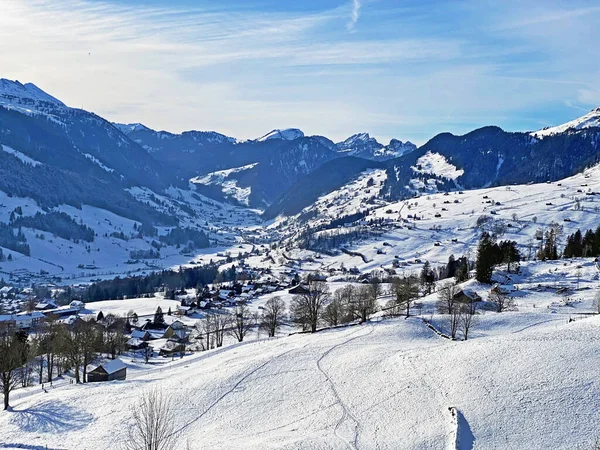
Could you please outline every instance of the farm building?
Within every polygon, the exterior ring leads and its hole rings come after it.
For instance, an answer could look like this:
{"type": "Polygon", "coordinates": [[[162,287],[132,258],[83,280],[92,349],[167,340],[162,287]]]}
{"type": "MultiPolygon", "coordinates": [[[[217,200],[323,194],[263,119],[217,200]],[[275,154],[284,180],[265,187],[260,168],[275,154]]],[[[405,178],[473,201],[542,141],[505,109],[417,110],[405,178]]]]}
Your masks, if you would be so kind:
{"type": "Polygon", "coordinates": [[[100,365],[87,374],[87,382],[102,382],[116,380],[126,380],[126,371],[127,367],[123,361],[118,358],[100,365]]]}
{"type": "Polygon", "coordinates": [[[481,301],[481,297],[474,291],[469,289],[462,289],[454,295],[454,299],[459,302],[466,303],[473,301],[477,302],[481,301]]]}

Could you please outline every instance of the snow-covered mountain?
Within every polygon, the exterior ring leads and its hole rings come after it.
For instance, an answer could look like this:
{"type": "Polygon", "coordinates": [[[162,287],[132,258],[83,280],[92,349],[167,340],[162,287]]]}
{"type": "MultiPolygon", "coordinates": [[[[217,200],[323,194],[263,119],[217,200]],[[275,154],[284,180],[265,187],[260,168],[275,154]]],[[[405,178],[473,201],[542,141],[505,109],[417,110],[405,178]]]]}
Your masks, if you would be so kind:
{"type": "Polygon", "coordinates": [[[119,123],[113,123],[113,125],[123,133],[125,134],[129,134],[136,131],[154,131],[140,123],[123,124],[119,123]]]}
{"type": "Polygon", "coordinates": [[[275,129],[264,135],[256,140],[260,142],[272,139],[279,139],[283,140],[290,141],[301,138],[305,136],[304,132],[299,129],[293,128],[286,129],[275,129]]]}
{"type": "Polygon", "coordinates": [[[392,139],[389,144],[385,146],[372,137],[367,133],[359,133],[349,137],[345,140],[336,144],[338,152],[348,156],[352,156],[381,161],[396,158],[413,151],[418,147],[408,141],[404,143],[396,139],[392,139]]]}
{"type": "Polygon", "coordinates": [[[578,118],[560,125],[552,127],[546,127],[541,130],[531,133],[531,135],[536,137],[541,138],[562,133],[568,130],[580,130],[588,128],[600,128],[600,107],[597,107],[586,114],[578,118]]]}
{"type": "Polygon", "coordinates": [[[27,107],[34,108],[37,106],[43,106],[44,103],[51,103],[56,106],[67,106],[59,100],[45,92],[32,83],[23,84],[19,82],[1,78],[0,81],[0,104],[5,106],[9,105],[26,109],[27,107]]]}

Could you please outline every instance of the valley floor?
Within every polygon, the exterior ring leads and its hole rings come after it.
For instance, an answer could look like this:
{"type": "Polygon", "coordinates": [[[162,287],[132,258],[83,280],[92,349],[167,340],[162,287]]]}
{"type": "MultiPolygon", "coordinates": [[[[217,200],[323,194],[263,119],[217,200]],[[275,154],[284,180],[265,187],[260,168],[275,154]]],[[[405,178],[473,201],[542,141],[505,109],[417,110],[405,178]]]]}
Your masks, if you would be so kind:
{"type": "Polygon", "coordinates": [[[117,448],[124,439],[131,419],[130,410],[146,390],[156,386],[170,397],[178,419],[179,430],[177,448],[262,449],[272,448],[301,449],[547,449],[590,448],[600,433],[600,384],[597,363],[600,357],[600,318],[548,321],[548,314],[502,313],[507,319],[518,316],[526,326],[518,328],[496,324],[496,333],[457,343],[436,336],[418,318],[381,319],[362,325],[320,332],[312,335],[299,334],[270,340],[255,341],[195,355],[156,370],[132,371],[126,381],[65,386],[15,399],[12,411],[0,413],[0,448],[57,449],[84,449],[117,448]],[[451,416],[451,407],[456,408],[457,417],[451,416]]]}

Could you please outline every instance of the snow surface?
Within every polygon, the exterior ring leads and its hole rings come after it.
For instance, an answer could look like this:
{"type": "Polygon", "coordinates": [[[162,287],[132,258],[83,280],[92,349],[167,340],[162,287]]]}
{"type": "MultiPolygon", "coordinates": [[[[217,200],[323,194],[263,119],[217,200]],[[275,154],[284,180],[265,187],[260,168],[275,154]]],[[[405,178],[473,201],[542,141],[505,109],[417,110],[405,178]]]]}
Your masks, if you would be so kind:
{"type": "Polygon", "coordinates": [[[594,127],[600,127],[600,107],[598,107],[583,116],[568,122],[564,124],[552,127],[547,127],[541,130],[531,133],[532,136],[539,138],[556,134],[562,133],[570,129],[574,129],[579,130],[594,127]]]}
{"type": "Polygon", "coordinates": [[[416,166],[411,167],[414,172],[419,173],[436,175],[448,179],[454,180],[463,175],[464,173],[464,169],[459,169],[448,161],[445,156],[428,151],[425,155],[421,156],[416,162],[416,166]]]}
{"type": "Polygon", "coordinates": [[[13,149],[10,147],[3,145],[0,144],[0,148],[5,152],[11,154],[16,157],[24,163],[27,164],[34,166],[34,167],[42,164],[41,162],[33,159],[21,152],[13,149]]]}
{"type": "Polygon", "coordinates": [[[124,438],[131,423],[130,407],[135,407],[142,393],[155,386],[167,393],[177,411],[179,436],[175,448],[289,449],[397,448],[416,449],[456,449],[457,433],[467,449],[560,449],[589,448],[598,434],[600,386],[596,362],[600,356],[598,342],[600,319],[596,317],[572,322],[540,323],[521,331],[459,342],[439,338],[418,319],[387,320],[310,335],[300,335],[245,343],[194,355],[155,369],[139,370],[139,363],[123,359],[130,367],[127,381],[61,386],[14,399],[12,411],[0,413],[0,432],[4,447],[69,448],[110,448],[124,438]],[[448,408],[456,408],[460,415],[454,421],[448,408]]]}
{"type": "Polygon", "coordinates": [[[114,169],[108,167],[101,162],[95,157],[92,155],[87,153],[83,155],[88,159],[89,159],[97,165],[107,172],[112,173],[114,172],[114,169]]]}
{"type": "Polygon", "coordinates": [[[189,182],[193,184],[210,185],[217,185],[222,187],[222,192],[227,196],[235,199],[241,204],[248,206],[251,189],[250,187],[241,187],[237,185],[238,181],[234,179],[229,179],[233,175],[251,169],[258,165],[258,163],[253,163],[241,167],[233,168],[212,172],[204,176],[191,178],[189,182]]]}

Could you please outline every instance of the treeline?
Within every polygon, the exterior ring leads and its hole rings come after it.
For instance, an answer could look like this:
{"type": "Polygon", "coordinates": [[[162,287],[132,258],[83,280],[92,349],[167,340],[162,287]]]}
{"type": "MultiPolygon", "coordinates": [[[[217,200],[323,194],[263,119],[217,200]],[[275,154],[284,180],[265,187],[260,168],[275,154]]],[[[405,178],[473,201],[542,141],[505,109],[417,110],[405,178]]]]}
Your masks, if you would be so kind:
{"type": "Polygon", "coordinates": [[[91,285],[84,294],[84,299],[89,302],[121,298],[125,297],[130,298],[138,297],[144,294],[150,294],[162,289],[172,290],[182,288],[186,289],[209,284],[216,280],[229,281],[232,271],[235,278],[235,268],[234,268],[220,274],[216,265],[207,265],[206,266],[187,268],[176,271],[168,270],[157,272],[144,276],[122,278],[118,277],[112,280],[101,281],[91,285]]]}
{"type": "Polygon", "coordinates": [[[344,228],[316,233],[311,229],[301,235],[298,239],[298,247],[315,251],[329,251],[333,249],[338,249],[345,245],[361,241],[368,238],[378,236],[380,233],[373,231],[366,227],[363,227],[358,229],[354,228],[344,229],[344,228]]]}
{"type": "Polygon", "coordinates": [[[0,247],[4,247],[29,256],[30,254],[30,248],[28,244],[26,238],[21,229],[18,229],[16,233],[14,228],[7,224],[0,222],[0,247]]]}
{"type": "Polygon", "coordinates": [[[93,229],[82,223],[78,223],[70,216],[63,212],[54,212],[44,213],[37,212],[34,216],[22,216],[15,219],[12,223],[13,226],[20,227],[34,228],[40,230],[49,232],[62,238],[76,242],[81,241],[90,242],[94,241],[95,234],[93,229]]]}
{"type": "Polygon", "coordinates": [[[168,245],[179,246],[185,246],[191,250],[210,247],[210,243],[207,235],[202,231],[189,228],[182,228],[178,227],[170,230],[168,234],[159,237],[160,241],[168,245]]]}
{"type": "Polygon", "coordinates": [[[134,250],[130,251],[130,258],[133,259],[137,260],[144,259],[159,259],[160,257],[160,252],[156,250],[152,249],[147,249],[149,250],[134,250]]]}
{"type": "Polygon", "coordinates": [[[583,234],[579,229],[574,233],[566,238],[566,243],[563,254],[564,258],[581,257],[594,257],[600,255],[600,225],[594,232],[590,229],[583,234]]]}

